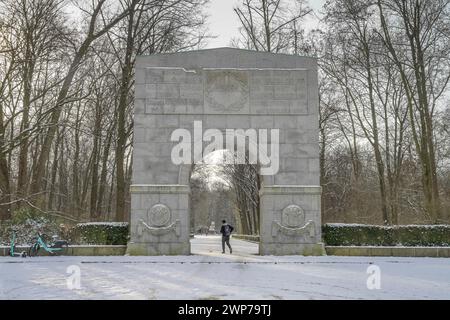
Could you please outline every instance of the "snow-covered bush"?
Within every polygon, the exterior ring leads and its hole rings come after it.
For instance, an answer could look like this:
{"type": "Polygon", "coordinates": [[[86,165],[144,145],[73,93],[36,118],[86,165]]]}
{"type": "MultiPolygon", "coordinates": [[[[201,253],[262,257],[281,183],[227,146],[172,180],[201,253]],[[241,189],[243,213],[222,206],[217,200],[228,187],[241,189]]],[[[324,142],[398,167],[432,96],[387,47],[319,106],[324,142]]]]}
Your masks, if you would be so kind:
{"type": "Polygon", "coordinates": [[[73,237],[77,243],[81,244],[98,245],[126,245],[128,240],[129,228],[128,223],[122,222],[92,222],[90,223],[81,223],[76,225],[73,230],[73,237]]]}
{"type": "Polygon", "coordinates": [[[323,227],[323,238],[326,245],[335,246],[427,246],[450,246],[450,225],[412,225],[390,226],[369,225],[357,224],[325,224],[323,227]]]}
{"type": "Polygon", "coordinates": [[[34,215],[30,215],[21,212],[17,215],[13,216],[13,220],[2,222],[0,226],[0,245],[9,245],[12,234],[14,231],[16,235],[16,245],[27,245],[31,244],[38,233],[45,234],[50,238],[54,235],[60,235],[60,225],[47,217],[34,215]]]}

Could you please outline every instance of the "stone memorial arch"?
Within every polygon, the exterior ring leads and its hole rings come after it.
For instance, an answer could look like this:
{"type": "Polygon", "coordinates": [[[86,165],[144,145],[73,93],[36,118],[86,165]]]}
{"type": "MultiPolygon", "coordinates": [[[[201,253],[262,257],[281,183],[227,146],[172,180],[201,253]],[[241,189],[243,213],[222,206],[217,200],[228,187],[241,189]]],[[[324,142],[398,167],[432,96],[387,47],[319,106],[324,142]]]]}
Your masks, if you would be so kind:
{"type": "Polygon", "coordinates": [[[279,143],[275,149],[271,149],[273,137],[269,135],[269,150],[278,154],[275,174],[263,173],[260,195],[260,255],[322,255],[324,251],[321,241],[321,190],[319,181],[318,96],[317,61],[312,58],[228,48],[220,48],[178,53],[141,56],[137,59],[135,77],[135,97],[133,169],[131,192],[131,236],[127,251],[131,255],[190,255],[189,180],[193,164],[175,162],[173,158],[174,149],[184,145],[193,150],[191,160],[204,156],[208,133],[221,132],[228,134],[230,129],[269,131],[278,129],[279,143]],[[174,140],[180,129],[188,133],[190,140],[174,140]]]}

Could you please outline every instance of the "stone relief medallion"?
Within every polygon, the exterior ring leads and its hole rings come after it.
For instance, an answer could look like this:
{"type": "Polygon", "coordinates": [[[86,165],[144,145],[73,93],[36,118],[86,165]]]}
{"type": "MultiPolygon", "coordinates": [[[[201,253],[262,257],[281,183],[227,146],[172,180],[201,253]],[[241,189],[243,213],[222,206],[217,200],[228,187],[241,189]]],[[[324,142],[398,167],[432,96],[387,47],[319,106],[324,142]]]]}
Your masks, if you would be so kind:
{"type": "Polygon", "coordinates": [[[222,113],[233,112],[238,112],[244,109],[248,109],[249,101],[249,87],[248,74],[246,71],[232,70],[207,70],[205,77],[205,107],[211,111],[222,113]]]}
{"type": "Polygon", "coordinates": [[[149,221],[152,226],[161,227],[165,226],[170,222],[171,218],[171,214],[170,210],[166,205],[162,204],[157,204],[148,210],[148,217],[149,221]]]}
{"type": "Polygon", "coordinates": [[[283,209],[282,214],[281,221],[283,226],[284,226],[292,228],[297,228],[304,225],[305,221],[305,216],[304,211],[300,206],[296,205],[290,205],[283,209]]]}

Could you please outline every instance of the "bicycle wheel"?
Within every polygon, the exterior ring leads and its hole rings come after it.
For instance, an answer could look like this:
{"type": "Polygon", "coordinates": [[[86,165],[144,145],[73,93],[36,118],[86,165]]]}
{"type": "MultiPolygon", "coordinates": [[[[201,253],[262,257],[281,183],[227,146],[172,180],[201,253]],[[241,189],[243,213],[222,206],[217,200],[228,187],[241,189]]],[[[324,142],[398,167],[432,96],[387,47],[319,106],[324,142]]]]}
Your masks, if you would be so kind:
{"type": "Polygon", "coordinates": [[[28,256],[33,257],[37,256],[40,248],[39,244],[34,244],[31,246],[30,247],[28,251],[28,256]]]}
{"type": "Polygon", "coordinates": [[[52,255],[60,256],[64,256],[68,254],[68,243],[66,243],[61,245],[60,250],[56,250],[52,252],[52,255]]]}

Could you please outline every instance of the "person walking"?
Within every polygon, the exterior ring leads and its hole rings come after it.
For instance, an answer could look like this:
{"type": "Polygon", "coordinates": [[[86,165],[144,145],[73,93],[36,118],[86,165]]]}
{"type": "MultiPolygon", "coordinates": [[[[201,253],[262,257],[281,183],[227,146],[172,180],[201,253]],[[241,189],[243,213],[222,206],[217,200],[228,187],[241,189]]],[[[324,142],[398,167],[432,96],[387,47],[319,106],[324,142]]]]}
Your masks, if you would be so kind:
{"type": "Polygon", "coordinates": [[[226,243],[230,251],[230,254],[232,254],[232,248],[230,244],[230,238],[232,231],[233,233],[234,228],[225,221],[227,220],[223,220],[222,223],[223,223],[221,227],[220,232],[222,235],[222,253],[225,254],[225,245],[226,243]]]}

